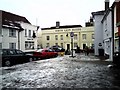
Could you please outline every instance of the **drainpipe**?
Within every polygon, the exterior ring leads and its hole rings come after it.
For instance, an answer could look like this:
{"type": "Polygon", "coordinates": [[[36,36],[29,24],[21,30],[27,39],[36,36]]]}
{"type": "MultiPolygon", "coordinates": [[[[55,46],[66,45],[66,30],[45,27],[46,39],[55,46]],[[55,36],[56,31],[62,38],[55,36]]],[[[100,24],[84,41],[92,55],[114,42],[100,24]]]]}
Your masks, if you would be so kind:
{"type": "Polygon", "coordinates": [[[112,20],[112,43],[113,41],[112,46],[112,60],[113,60],[114,48],[114,8],[112,8],[110,9],[112,13],[112,18],[111,16],[112,20]]]}
{"type": "Polygon", "coordinates": [[[20,31],[18,29],[18,49],[20,49],[20,31]]]}

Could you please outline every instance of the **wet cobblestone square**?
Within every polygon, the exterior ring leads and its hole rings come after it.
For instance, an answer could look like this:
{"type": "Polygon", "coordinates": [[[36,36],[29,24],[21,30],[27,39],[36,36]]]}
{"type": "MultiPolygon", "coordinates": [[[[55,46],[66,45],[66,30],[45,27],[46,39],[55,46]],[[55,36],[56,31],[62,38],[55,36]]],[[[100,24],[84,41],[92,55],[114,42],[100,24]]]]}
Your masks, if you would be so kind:
{"type": "Polygon", "coordinates": [[[108,65],[110,65],[112,63],[111,61],[101,60],[98,58],[92,55],[86,56],[83,54],[76,54],[76,57],[74,58],[70,57],[67,55],[66,55],[62,57],[53,58],[45,60],[42,60],[31,62],[25,64],[17,65],[10,67],[4,67],[0,68],[0,70],[2,71],[2,75],[1,73],[0,77],[2,80],[2,82],[1,83],[3,88],[119,88],[120,90],[120,71],[119,69],[109,68],[108,65]]]}

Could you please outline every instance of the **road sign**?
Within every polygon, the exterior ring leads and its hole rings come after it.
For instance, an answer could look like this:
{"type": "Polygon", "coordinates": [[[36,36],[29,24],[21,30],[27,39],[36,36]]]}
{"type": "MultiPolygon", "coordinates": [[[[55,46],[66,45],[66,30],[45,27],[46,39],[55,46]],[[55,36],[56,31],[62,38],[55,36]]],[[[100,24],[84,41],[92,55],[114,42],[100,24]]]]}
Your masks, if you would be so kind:
{"type": "Polygon", "coordinates": [[[74,36],[74,32],[70,32],[70,36],[73,37],[74,36]]]}

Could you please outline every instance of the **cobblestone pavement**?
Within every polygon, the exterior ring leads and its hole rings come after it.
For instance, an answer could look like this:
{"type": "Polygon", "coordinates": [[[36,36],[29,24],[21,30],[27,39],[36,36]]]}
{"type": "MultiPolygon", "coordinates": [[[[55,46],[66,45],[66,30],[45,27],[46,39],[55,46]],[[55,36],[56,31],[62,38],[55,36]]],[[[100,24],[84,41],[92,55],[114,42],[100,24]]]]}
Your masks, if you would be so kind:
{"type": "Polygon", "coordinates": [[[74,58],[70,57],[68,56],[70,55],[65,55],[62,57],[53,58],[49,59],[36,61],[27,63],[25,64],[17,65],[10,67],[4,67],[0,68],[0,70],[2,71],[2,75],[1,73],[0,77],[2,80],[2,82],[1,83],[3,88],[119,88],[120,90],[120,74],[119,69],[109,68],[108,65],[112,63],[109,61],[101,60],[96,57],[92,55],[86,56],[83,54],[76,54],[74,58]]]}

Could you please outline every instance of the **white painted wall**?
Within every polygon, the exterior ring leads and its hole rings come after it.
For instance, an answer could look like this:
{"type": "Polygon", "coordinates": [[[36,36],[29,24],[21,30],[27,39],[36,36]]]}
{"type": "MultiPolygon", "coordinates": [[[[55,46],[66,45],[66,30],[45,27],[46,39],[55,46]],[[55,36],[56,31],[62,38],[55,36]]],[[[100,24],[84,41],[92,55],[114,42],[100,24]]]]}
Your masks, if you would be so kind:
{"type": "Polygon", "coordinates": [[[9,48],[9,43],[16,43],[16,49],[18,49],[18,30],[16,30],[16,37],[9,37],[9,29],[7,28],[3,28],[3,32],[2,43],[2,48],[9,48]]]}
{"type": "Polygon", "coordinates": [[[95,28],[94,26],[95,30],[95,38],[94,42],[95,48],[95,55],[99,55],[98,51],[99,47],[100,46],[98,46],[100,42],[102,45],[101,49],[102,47],[103,49],[103,30],[101,21],[103,17],[103,15],[95,15],[94,19],[95,17],[95,26],[94,24],[95,28]]]}
{"type": "Polygon", "coordinates": [[[37,49],[37,43],[38,45],[37,41],[38,37],[37,39],[37,34],[38,30],[37,32],[37,26],[26,23],[21,22],[21,24],[20,22],[21,26],[24,30],[20,32],[20,49],[24,51],[32,51],[30,50],[25,50],[25,41],[30,41],[34,42],[34,48],[37,49]],[[33,38],[32,36],[33,34],[33,30],[36,34],[36,38],[33,38]],[[31,30],[31,37],[28,37],[28,33],[30,33],[28,31],[31,30]],[[25,37],[25,28],[27,30],[27,37],[25,37]]]}
{"type": "Polygon", "coordinates": [[[104,44],[103,42],[104,46],[103,44],[104,48],[105,54],[109,55],[109,60],[113,60],[112,56],[113,58],[113,51],[112,53],[113,49],[112,47],[113,45],[112,29],[112,13],[110,10],[105,18],[104,17],[103,24],[103,38],[104,44]]]}

